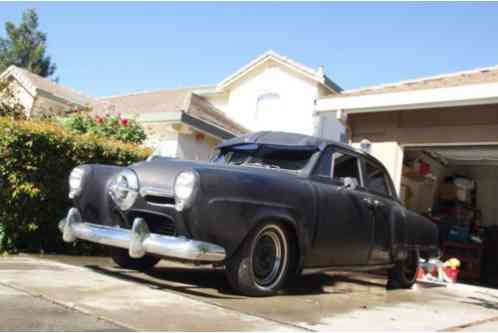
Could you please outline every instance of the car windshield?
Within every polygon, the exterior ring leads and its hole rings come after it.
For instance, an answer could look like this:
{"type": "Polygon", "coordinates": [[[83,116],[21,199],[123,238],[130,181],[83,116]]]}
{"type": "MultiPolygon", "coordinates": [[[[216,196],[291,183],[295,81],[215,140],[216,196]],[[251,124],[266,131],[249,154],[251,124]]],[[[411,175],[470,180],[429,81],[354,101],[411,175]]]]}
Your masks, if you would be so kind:
{"type": "Polygon", "coordinates": [[[212,161],[219,164],[238,165],[256,166],[269,168],[290,170],[295,171],[302,170],[307,164],[312,156],[318,149],[306,146],[298,147],[291,147],[279,145],[242,144],[240,145],[224,148],[218,151],[212,161]]]}

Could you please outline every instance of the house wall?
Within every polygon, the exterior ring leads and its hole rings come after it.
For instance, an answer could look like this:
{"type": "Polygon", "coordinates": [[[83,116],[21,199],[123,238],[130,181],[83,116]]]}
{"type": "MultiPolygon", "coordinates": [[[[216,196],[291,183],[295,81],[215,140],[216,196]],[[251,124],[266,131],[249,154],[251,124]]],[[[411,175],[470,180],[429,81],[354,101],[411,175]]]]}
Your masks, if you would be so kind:
{"type": "Polygon", "coordinates": [[[351,129],[352,143],[357,145],[363,139],[371,140],[373,154],[386,165],[398,190],[403,159],[403,153],[402,146],[407,145],[442,144],[487,143],[498,142],[498,105],[484,105],[480,106],[472,106],[430,109],[354,114],[349,115],[348,120],[351,129]]]}
{"type": "Polygon", "coordinates": [[[313,118],[313,124],[314,128],[313,131],[313,135],[316,136],[328,139],[342,142],[346,142],[346,138],[344,126],[337,120],[335,111],[331,111],[333,112],[316,113],[313,118]]]}
{"type": "Polygon", "coordinates": [[[196,138],[196,134],[178,134],[178,145],[176,157],[181,159],[206,161],[210,158],[213,152],[215,147],[220,141],[210,137],[205,136],[204,138],[200,139],[196,138]]]}
{"type": "Polygon", "coordinates": [[[31,114],[32,118],[43,114],[50,115],[62,116],[70,110],[71,106],[69,103],[66,103],[54,98],[39,93],[35,98],[31,114]]]}
{"type": "Polygon", "coordinates": [[[308,134],[313,134],[313,120],[314,102],[319,96],[319,91],[317,83],[274,63],[269,63],[254,70],[230,89],[228,97],[228,104],[225,108],[227,115],[253,131],[264,130],[278,130],[308,134]],[[258,98],[269,93],[279,94],[281,110],[275,110],[278,114],[273,118],[278,120],[271,123],[267,121],[258,121],[256,114],[258,98]]]}
{"type": "Polygon", "coordinates": [[[26,111],[28,116],[31,111],[33,105],[34,99],[34,97],[30,94],[26,88],[22,86],[19,82],[15,80],[11,80],[9,84],[9,88],[15,97],[17,101],[16,102],[23,106],[26,111]]]}

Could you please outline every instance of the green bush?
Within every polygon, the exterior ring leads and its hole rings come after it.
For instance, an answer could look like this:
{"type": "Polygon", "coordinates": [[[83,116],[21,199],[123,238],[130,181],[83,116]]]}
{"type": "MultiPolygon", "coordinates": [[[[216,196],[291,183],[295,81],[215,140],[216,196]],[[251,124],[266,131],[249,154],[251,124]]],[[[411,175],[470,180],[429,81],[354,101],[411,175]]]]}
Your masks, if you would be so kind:
{"type": "Polygon", "coordinates": [[[129,144],[105,140],[92,135],[79,135],[68,133],[60,126],[49,122],[39,121],[16,121],[0,117],[0,178],[4,183],[0,190],[0,252],[5,251],[9,252],[24,251],[93,254],[97,247],[79,242],[76,246],[62,242],[60,233],[57,229],[58,221],[64,217],[71,204],[68,198],[68,175],[75,166],[88,163],[127,165],[147,157],[151,151],[129,144]]]}
{"type": "Polygon", "coordinates": [[[76,109],[74,113],[68,117],[62,120],[64,127],[69,130],[76,133],[83,134],[87,133],[106,138],[110,138],[124,142],[140,144],[147,138],[144,130],[138,122],[132,119],[123,118],[120,116],[115,115],[97,116],[94,117],[88,114],[88,110],[84,110],[76,109]]]}

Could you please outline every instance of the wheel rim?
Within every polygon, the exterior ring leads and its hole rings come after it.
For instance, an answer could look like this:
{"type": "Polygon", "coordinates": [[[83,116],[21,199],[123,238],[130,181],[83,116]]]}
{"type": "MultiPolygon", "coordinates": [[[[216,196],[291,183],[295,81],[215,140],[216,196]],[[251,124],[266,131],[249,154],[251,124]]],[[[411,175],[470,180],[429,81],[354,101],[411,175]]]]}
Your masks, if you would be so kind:
{"type": "Polygon", "coordinates": [[[269,226],[260,231],[254,243],[252,258],[253,271],[255,278],[255,282],[262,287],[271,287],[279,281],[286,265],[287,253],[287,246],[283,232],[278,227],[269,226]]]}
{"type": "Polygon", "coordinates": [[[418,266],[418,260],[417,256],[414,252],[410,252],[403,265],[402,266],[402,273],[407,280],[410,281],[416,277],[416,274],[418,266]]]}

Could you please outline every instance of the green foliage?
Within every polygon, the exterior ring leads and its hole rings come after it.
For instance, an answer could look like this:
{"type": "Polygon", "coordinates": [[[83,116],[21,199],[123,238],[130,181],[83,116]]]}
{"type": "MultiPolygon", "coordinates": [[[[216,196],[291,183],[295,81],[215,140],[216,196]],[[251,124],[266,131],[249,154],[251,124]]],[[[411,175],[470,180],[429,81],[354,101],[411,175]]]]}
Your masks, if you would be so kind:
{"type": "Polygon", "coordinates": [[[88,133],[96,136],[113,139],[128,143],[140,144],[147,138],[144,130],[140,124],[136,121],[131,119],[123,118],[119,116],[90,116],[86,110],[78,110],[70,116],[62,120],[65,128],[75,133],[84,134],[88,133]]]}
{"type": "Polygon", "coordinates": [[[7,34],[7,38],[0,38],[0,72],[2,72],[11,65],[15,65],[26,69],[43,77],[48,77],[53,75],[56,69],[56,65],[52,61],[50,57],[45,54],[47,45],[46,43],[47,37],[45,33],[38,31],[38,15],[34,10],[30,9],[23,13],[22,22],[17,26],[11,22],[5,23],[5,29],[7,34]]]}
{"type": "Polygon", "coordinates": [[[79,135],[68,133],[61,127],[55,124],[43,121],[13,121],[7,118],[0,118],[0,179],[4,184],[0,188],[0,251],[25,251],[92,254],[100,247],[86,243],[78,243],[76,247],[62,242],[60,233],[57,229],[57,224],[65,215],[72,204],[67,197],[68,191],[68,175],[75,166],[88,163],[128,165],[136,161],[145,159],[151,152],[135,145],[105,140],[89,134],[79,135]]]}

